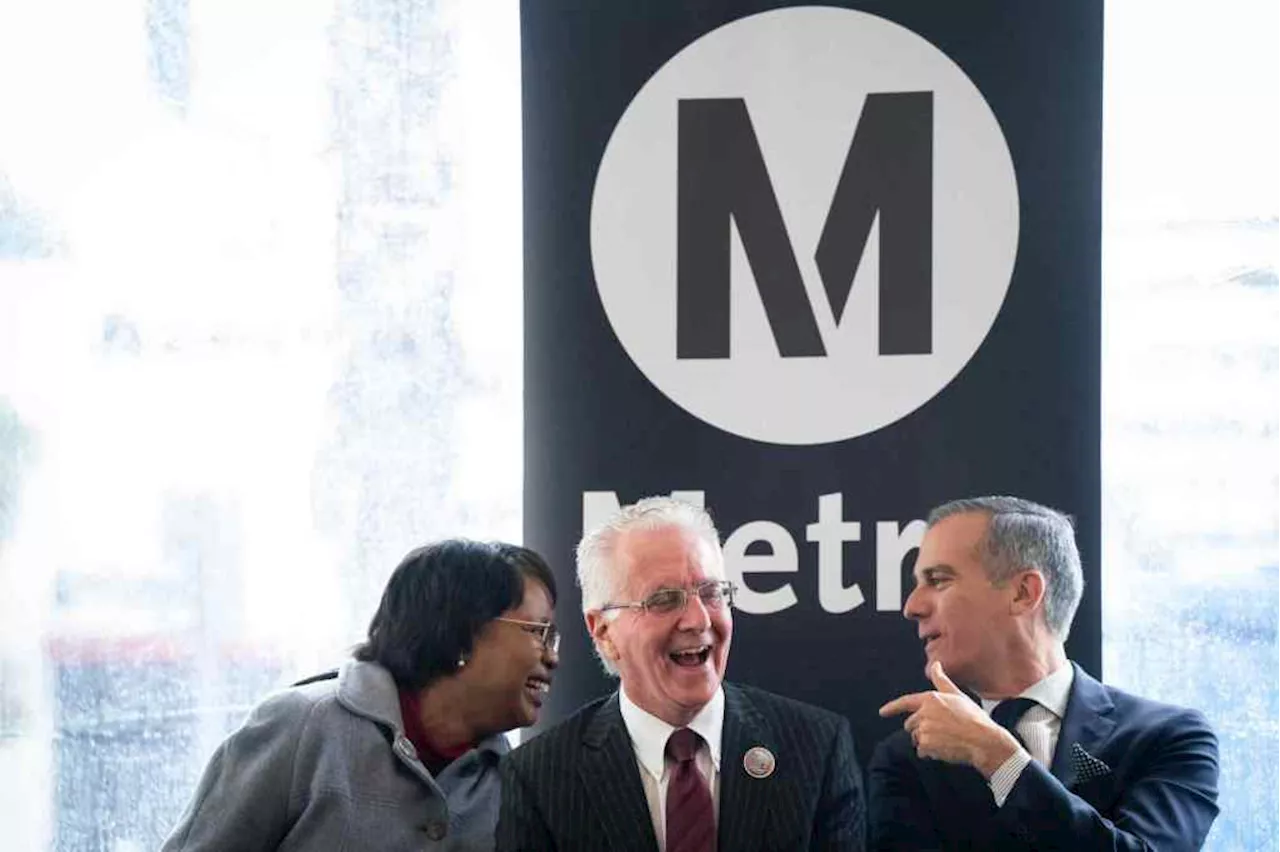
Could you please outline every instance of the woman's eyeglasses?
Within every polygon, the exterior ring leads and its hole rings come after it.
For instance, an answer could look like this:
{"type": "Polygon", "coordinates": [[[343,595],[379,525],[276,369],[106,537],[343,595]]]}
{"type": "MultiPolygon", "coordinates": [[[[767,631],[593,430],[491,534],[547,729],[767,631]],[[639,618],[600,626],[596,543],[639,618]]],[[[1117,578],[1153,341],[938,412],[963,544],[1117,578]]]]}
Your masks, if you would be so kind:
{"type": "Polygon", "coordinates": [[[560,642],[560,633],[554,624],[550,622],[536,622],[500,617],[493,620],[518,626],[527,633],[537,637],[543,649],[558,654],[560,642]]]}

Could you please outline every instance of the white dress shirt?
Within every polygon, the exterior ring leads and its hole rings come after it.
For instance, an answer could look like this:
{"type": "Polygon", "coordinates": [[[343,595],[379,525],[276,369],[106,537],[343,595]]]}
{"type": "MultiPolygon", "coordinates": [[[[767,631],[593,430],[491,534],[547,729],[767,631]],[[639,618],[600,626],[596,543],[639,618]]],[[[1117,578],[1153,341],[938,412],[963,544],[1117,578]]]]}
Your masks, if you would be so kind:
{"type": "MultiPolygon", "coordinates": [[[[642,709],[630,700],[624,688],[620,690],[620,711],[634,749],[660,852],[665,852],[665,803],[668,784],[674,762],[665,756],[667,741],[676,728],[642,709]]],[[[708,784],[717,821],[719,812],[719,787],[721,746],[725,701],[722,687],[687,725],[703,739],[695,757],[695,765],[708,784]]]]}
{"type": "MultiPolygon", "coordinates": [[[[1015,697],[1025,697],[1035,700],[1037,704],[1029,708],[1015,725],[1016,732],[1026,745],[1025,750],[1019,749],[993,774],[988,783],[998,807],[1003,805],[1017,780],[1032,758],[1047,767],[1051,764],[1059,736],[1074,678],[1074,667],[1068,662],[1015,697]]],[[[982,707],[989,714],[999,701],[982,699],[982,707]]]]}

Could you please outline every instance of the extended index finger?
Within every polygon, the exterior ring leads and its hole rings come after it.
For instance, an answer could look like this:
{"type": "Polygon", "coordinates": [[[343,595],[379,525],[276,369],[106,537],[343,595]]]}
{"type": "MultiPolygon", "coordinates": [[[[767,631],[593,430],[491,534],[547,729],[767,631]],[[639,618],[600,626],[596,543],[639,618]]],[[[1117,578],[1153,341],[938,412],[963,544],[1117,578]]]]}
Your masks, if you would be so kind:
{"type": "Polygon", "coordinates": [[[908,713],[914,713],[930,693],[925,692],[902,695],[884,704],[878,712],[881,717],[886,717],[908,713]]]}

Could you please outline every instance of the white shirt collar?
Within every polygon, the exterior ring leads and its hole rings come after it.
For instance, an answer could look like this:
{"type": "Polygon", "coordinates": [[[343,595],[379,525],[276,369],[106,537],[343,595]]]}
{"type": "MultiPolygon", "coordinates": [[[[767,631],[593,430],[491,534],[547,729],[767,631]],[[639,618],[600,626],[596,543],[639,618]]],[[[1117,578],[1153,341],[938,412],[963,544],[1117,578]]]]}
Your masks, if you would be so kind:
{"type": "MultiPolygon", "coordinates": [[[[625,688],[619,688],[620,710],[639,762],[656,779],[662,778],[665,767],[664,757],[667,741],[676,728],[641,708],[628,697],[625,688]]],[[[723,726],[725,701],[721,686],[707,704],[703,706],[687,726],[700,735],[707,744],[715,771],[719,772],[721,752],[721,735],[723,726]]]]}
{"type": "MultiPolygon", "coordinates": [[[[1053,713],[1060,719],[1064,717],[1074,679],[1074,668],[1068,661],[1056,670],[1016,696],[1030,698],[1053,713]]],[[[989,713],[999,701],[986,699],[982,699],[982,707],[989,713]]]]}

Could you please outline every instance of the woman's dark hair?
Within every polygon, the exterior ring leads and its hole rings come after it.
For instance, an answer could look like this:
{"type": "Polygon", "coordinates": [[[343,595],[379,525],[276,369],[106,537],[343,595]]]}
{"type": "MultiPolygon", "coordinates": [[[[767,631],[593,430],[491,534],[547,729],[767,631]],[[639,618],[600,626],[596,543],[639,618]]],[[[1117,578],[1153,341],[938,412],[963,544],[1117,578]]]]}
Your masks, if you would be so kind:
{"type": "Polygon", "coordinates": [[[455,672],[459,659],[470,653],[476,635],[483,625],[522,602],[526,577],[544,585],[554,605],[557,596],[553,573],[543,558],[531,549],[505,543],[487,543],[448,538],[419,548],[407,554],[390,576],[370,625],[367,640],[356,647],[353,654],[357,660],[378,663],[388,670],[399,687],[419,690],[441,676],[455,672]]]}

